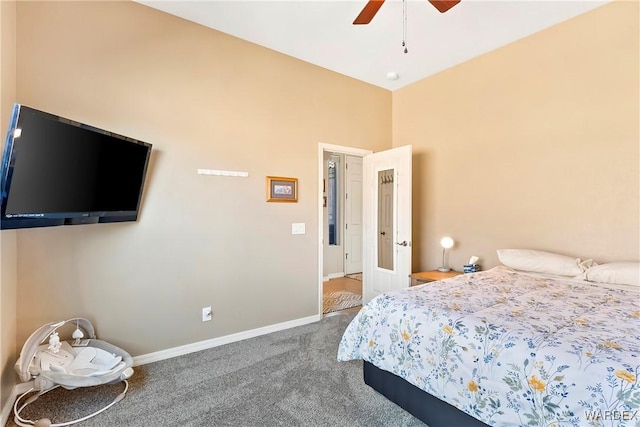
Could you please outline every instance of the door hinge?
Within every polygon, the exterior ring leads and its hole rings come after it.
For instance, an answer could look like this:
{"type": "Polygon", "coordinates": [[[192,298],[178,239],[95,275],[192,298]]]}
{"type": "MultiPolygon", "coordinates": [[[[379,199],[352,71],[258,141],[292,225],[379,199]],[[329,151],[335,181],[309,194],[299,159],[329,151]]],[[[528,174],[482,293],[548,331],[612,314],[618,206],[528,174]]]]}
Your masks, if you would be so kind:
{"type": "Polygon", "coordinates": [[[348,255],[350,254],[346,253],[345,255],[345,259],[348,259],[348,255]]]}
{"type": "Polygon", "coordinates": [[[348,224],[345,224],[345,230],[348,230],[348,224]]]}
{"type": "Polygon", "coordinates": [[[345,200],[349,199],[348,198],[348,193],[345,193],[345,200]]]}

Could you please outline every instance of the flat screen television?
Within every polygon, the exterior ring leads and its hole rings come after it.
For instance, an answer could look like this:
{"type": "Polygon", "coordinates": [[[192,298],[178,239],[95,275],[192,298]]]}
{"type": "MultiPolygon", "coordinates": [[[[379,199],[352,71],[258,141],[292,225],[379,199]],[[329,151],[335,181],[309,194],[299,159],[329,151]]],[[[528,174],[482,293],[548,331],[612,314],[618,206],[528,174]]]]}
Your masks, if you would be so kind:
{"type": "Polygon", "coordinates": [[[152,145],[147,143],[74,121],[20,104],[14,104],[0,168],[1,213],[0,220],[0,229],[11,229],[67,225],[137,221],[144,183],[152,145]]]}

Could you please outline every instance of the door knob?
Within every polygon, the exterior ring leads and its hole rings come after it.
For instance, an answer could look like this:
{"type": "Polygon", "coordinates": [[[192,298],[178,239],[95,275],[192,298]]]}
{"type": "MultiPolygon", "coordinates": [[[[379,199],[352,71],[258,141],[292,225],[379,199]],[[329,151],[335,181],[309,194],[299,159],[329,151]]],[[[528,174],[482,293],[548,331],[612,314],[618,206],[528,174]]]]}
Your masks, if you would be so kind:
{"type": "Polygon", "coordinates": [[[384,231],[380,232],[380,234],[384,236],[385,234],[386,236],[386,232],[384,231]]]}
{"type": "Polygon", "coordinates": [[[396,242],[396,245],[405,246],[405,247],[408,246],[408,242],[406,240],[402,242],[396,242]]]}

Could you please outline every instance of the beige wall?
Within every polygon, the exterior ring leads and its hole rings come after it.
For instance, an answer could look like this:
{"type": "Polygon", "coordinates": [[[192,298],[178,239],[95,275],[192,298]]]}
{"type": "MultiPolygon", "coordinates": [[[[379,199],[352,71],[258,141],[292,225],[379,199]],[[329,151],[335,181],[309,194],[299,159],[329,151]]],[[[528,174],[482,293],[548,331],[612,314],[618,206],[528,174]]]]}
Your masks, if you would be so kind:
{"type": "Polygon", "coordinates": [[[89,225],[18,231],[19,318],[18,343],[22,343],[33,330],[46,322],[84,315],[94,322],[99,336],[137,355],[318,314],[317,216],[318,142],[379,150],[391,147],[391,92],[355,80],[134,3],[123,2],[19,2],[17,10],[17,101],[154,144],[140,220],[136,223],[89,225]],[[267,175],[299,177],[299,203],[265,203],[265,179],[267,175]],[[197,168],[248,171],[249,178],[197,176],[197,168]],[[214,310],[213,322],[201,323],[201,307],[212,305],[214,310]],[[306,222],[306,235],[290,235],[292,222],[306,222]]]}
{"type": "Polygon", "coordinates": [[[414,270],[431,269],[441,265],[440,237],[450,235],[457,243],[450,254],[451,265],[459,270],[472,254],[481,256],[485,269],[497,264],[496,248],[534,248],[605,261],[639,259],[639,140],[639,19],[638,2],[614,2],[393,93],[393,146],[412,144],[414,149],[414,270]]]}
{"type": "MultiPolygon", "coordinates": [[[[11,390],[17,380],[13,366],[17,357],[16,348],[16,326],[17,260],[16,231],[1,231],[0,236],[0,410],[5,407],[11,394],[11,390]]],[[[0,1],[0,135],[6,135],[12,104],[15,98],[16,36],[16,3],[12,1],[0,1]]],[[[4,137],[1,138],[0,147],[4,148],[4,137]]]]}

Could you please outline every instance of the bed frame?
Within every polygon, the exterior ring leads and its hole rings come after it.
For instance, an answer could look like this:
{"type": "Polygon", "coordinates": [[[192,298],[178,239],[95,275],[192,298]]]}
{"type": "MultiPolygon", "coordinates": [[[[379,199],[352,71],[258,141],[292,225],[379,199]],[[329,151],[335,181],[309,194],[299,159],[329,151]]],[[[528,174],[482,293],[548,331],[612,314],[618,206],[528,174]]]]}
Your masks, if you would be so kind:
{"type": "Polygon", "coordinates": [[[477,427],[488,427],[486,424],[411,384],[403,379],[387,371],[382,370],[364,360],[363,365],[364,382],[379,393],[431,427],[449,427],[454,426],[477,427]]]}

